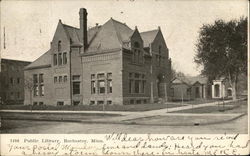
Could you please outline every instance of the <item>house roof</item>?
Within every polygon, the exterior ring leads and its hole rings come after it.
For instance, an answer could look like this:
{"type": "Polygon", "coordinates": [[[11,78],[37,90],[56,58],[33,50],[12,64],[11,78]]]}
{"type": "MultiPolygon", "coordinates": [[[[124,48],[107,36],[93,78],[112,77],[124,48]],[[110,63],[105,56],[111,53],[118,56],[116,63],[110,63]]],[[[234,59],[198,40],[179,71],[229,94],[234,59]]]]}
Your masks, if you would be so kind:
{"type": "Polygon", "coordinates": [[[144,42],[144,47],[149,47],[149,43],[150,45],[154,40],[159,30],[160,29],[155,29],[157,30],[153,30],[140,33],[141,36],[144,42]]]}
{"type": "Polygon", "coordinates": [[[179,83],[184,83],[188,85],[194,85],[195,83],[206,84],[207,84],[208,80],[206,77],[200,76],[195,76],[193,77],[175,77],[172,81],[172,83],[176,84],[179,83]]]}
{"type": "Polygon", "coordinates": [[[98,32],[93,40],[89,45],[87,52],[100,51],[111,49],[121,48],[123,44],[123,42],[128,41],[133,32],[133,30],[129,28],[126,24],[122,23],[111,18],[111,19],[106,22],[101,28],[98,32]]]}
{"type": "MultiPolygon", "coordinates": [[[[118,50],[118,49],[123,47],[123,43],[129,41],[131,36],[134,32],[135,31],[130,28],[124,23],[122,23],[111,18],[111,19],[101,26],[96,26],[91,28],[87,31],[88,39],[88,47],[86,53],[86,54],[90,54],[94,52],[101,52],[118,50]]],[[[80,29],[75,27],[70,26],[65,24],[62,24],[62,25],[69,40],[71,40],[71,45],[81,46],[82,44],[80,40],[80,29]]],[[[26,67],[26,69],[41,68],[51,66],[51,59],[50,50],[41,56],[36,60],[26,67]]],[[[151,30],[153,31],[149,31],[141,33],[142,38],[144,42],[145,47],[148,47],[150,43],[152,43],[157,34],[158,30],[151,30]]]]}
{"type": "Polygon", "coordinates": [[[51,54],[49,49],[48,51],[41,56],[33,62],[27,66],[26,65],[25,70],[39,68],[47,67],[51,66],[51,54]]]}

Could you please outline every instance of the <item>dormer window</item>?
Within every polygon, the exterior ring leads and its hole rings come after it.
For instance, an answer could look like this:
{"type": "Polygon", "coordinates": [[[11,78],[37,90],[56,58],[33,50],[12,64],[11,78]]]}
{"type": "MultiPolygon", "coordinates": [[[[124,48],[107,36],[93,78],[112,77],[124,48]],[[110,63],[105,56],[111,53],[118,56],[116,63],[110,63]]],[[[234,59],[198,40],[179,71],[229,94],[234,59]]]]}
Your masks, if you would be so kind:
{"type": "Polygon", "coordinates": [[[58,44],[58,52],[61,52],[61,41],[59,39],[58,44]]]}

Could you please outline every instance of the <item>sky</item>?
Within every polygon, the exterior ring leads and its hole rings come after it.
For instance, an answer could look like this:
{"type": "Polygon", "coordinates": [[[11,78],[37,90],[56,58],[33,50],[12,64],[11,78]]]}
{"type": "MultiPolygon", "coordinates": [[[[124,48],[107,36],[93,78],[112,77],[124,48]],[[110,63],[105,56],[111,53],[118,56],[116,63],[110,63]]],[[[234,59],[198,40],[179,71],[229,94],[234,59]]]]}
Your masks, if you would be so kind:
{"type": "Polygon", "coordinates": [[[195,46],[199,35],[199,30],[203,24],[212,24],[215,20],[220,19],[227,21],[234,19],[239,19],[240,17],[248,15],[247,4],[247,0],[163,0],[84,0],[80,1],[74,0],[69,1],[59,0],[51,0],[37,1],[29,0],[25,1],[21,0],[2,0],[0,4],[1,8],[0,20],[1,24],[1,57],[4,58],[31,61],[35,60],[49,49],[51,41],[55,32],[59,18],[65,24],[79,27],[79,8],[86,8],[88,13],[88,27],[92,27],[97,24],[102,25],[111,18],[127,24],[133,30],[136,25],[140,32],[156,29],[160,26],[167,45],[169,49],[169,54],[172,61],[172,65],[175,70],[180,71],[191,76],[199,75],[201,68],[196,65],[193,60],[196,52],[195,46]],[[5,29],[5,49],[4,46],[4,27],[5,29]]]}

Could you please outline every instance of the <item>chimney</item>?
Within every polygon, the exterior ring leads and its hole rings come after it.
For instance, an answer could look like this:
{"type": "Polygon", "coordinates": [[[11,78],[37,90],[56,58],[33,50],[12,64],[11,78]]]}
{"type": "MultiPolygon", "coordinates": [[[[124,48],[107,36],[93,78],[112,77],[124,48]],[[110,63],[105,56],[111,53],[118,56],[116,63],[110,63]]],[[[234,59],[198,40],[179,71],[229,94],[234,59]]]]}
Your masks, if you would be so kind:
{"type": "Polygon", "coordinates": [[[80,40],[83,45],[81,52],[84,52],[86,50],[88,42],[87,37],[87,10],[84,8],[80,8],[79,14],[80,20],[79,19],[80,23],[80,40]]]}

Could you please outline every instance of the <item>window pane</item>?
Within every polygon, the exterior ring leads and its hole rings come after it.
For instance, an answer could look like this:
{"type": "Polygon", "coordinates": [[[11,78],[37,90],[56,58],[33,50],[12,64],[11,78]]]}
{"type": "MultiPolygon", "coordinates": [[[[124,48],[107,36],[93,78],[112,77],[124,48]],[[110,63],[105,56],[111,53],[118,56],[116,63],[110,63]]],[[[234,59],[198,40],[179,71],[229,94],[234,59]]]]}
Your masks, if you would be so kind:
{"type": "Polygon", "coordinates": [[[43,96],[44,96],[44,85],[40,85],[40,95],[43,96]]]}
{"type": "Polygon", "coordinates": [[[34,84],[38,83],[38,78],[36,73],[34,76],[33,74],[33,80],[34,84]]]}
{"type": "Polygon", "coordinates": [[[59,76],[59,82],[62,82],[62,76],[59,76]]]}
{"type": "Polygon", "coordinates": [[[57,83],[57,77],[54,77],[54,83],[57,83]]]}
{"type": "Polygon", "coordinates": [[[95,79],[95,74],[91,74],[91,79],[95,79]]]}
{"type": "Polygon", "coordinates": [[[112,93],[112,80],[108,80],[108,92],[111,93],[112,93]]]}
{"type": "Polygon", "coordinates": [[[112,73],[108,73],[107,76],[108,79],[111,79],[112,77],[112,73]]]}
{"type": "Polygon", "coordinates": [[[136,80],[135,83],[135,93],[139,93],[139,80],[136,80]]]}

